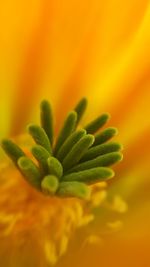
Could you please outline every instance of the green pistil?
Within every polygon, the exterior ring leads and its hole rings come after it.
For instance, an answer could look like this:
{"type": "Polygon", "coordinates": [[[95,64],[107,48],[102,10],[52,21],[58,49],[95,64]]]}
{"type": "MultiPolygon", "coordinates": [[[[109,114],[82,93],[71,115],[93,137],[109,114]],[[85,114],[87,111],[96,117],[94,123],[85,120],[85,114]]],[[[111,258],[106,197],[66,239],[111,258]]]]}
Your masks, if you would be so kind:
{"type": "Polygon", "coordinates": [[[82,137],[86,135],[86,131],[83,129],[79,130],[78,130],[70,135],[63,144],[58,152],[56,156],[57,156],[58,159],[62,162],[64,158],[65,158],[72,148],[82,137]]]}
{"type": "Polygon", "coordinates": [[[65,171],[66,171],[72,167],[77,164],[84,154],[85,153],[86,153],[89,147],[92,146],[92,145],[94,141],[94,136],[92,135],[88,134],[84,136],[83,136],[72,148],[68,154],[64,159],[62,163],[64,170],[65,171]]]}
{"type": "Polygon", "coordinates": [[[31,185],[39,190],[41,189],[41,185],[42,175],[39,168],[33,163],[31,159],[25,156],[20,158],[19,158],[18,162],[18,166],[21,172],[25,178],[31,185]]]}
{"type": "Polygon", "coordinates": [[[87,99],[83,98],[67,116],[56,141],[54,137],[53,118],[52,109],[50,103],[46,100],[42,101],[40,108],[40,118],[41,126],[30,124],[27,128],[29,133],[32,137],[36,144],[31,147],[31,152],[35,159],[36,164],[31,159],[25,155],[24,151],[11,140],[5,139],[1,142],[2,147],[6,153],[11,159],[24,177],[27,182],[39,191],[48,196],[73,197],[81,198],[87,200],[89,199],[91,191],[90,184],[94,184],[98,182],[106,180],[113,177],[114,173],[112,169],[108,167],[122,160],[122,153],[121,155],[122,146],[117,142],[109,142],[110,139],[117,134],[117,129],[112,127],[107,128],[93,136],[109,119],[109,114],[106,113],[101,115],[84,127],[86,129],[78,129],[77,127],[87,107],[87,99]]]}
{"type": "Polygon", "coordinates": [[[87,161],[79,164],[74,167],[70,170],[69,169],[69,173],[73,172],[77,172],[83,170],[89,169],[101,166],[110,166],[122,160],[122,158],[123,158],[121,153],[119,152],[113,152],[111,153],[105,154],[97,157],[92,160],[87,161]]]}
{"type": "Polygon", "coordinates": [[[102,155],[113,152],[117,152],[123,149],[122,145],[117,142],[108,142],[110,143],[106,143],[96,146],[95,146],[89,149],[84,155],[81,160],[81,162],[84,162],[95,158],[101,155],[102,155]]]}
{"type": "Polygon", "coordinates": [[[113,127],[108,127],[110,128],[107,128],[99,133],[95,135],[95,141],[93,145],[94,146],[96,146],[106,142],[116,135],[118,134],[118,132],[117,128],[113,127]]]}
{"type": "Polygon", "coordinates": [[[50,156],[50,153],[43,147],[39,145],[36,145],[32,147],[31,151],[33,155],[39,163],[40,169],[42,170],[43,174],[49,173],[48,172],[48,165],[47,161],[50,156]]]}
{"type": "Polygon", "coordinates": [[[83,182],[89,184],[91,184],[102,181],[103,180],[107,180],[105,179],[112,178],[114,176],[114,172],[111,169],[103,167],[96,167],[98,168],[94,168],[87,170],[80,171],[78,172],[74,172],[63,177],[63,181],[76,181],[83,182]]]}
{"type": "Polygon", "coordinates": [[[76,181],[72,181],[68,182],[61,182],[59,186],[59,188],[57,192],[58,195],[62,197],[76,197],[87,200],[90,198],[91,190],[85,183],[83,183],[76,181]]]}
{"type": "Polygon", "coordinates": [[[55,194],[57,189],[58,189],[59,183],[57,177],[53,175],[48,175],[44,177],[41,184],[42,192],[47,195],[53,195],[55,194]]]}
{"type": "Polygon", "coordinates": [[[58,160],[58,159],[54,157],[50,157],[50,159],[49,157],[47,161],[48,165],[49,173],[52,175],[54,175],[60,179],[62,177],[63,173],[63,168],[61,164],[58,160]]]}
{"type": "Polygon", "coordinates": [[[17,164],[17,162],[20,157],[25,156],[25,153],[21,150],[22,149],[18,146],[12,141],[8,139],[3,139],[5,140],[2,140],[1,144],[3,149],[5,152],[11,159],[14,163],[16,166],[17,164]]]}
{"type": "Polygon", "coordinates": [[[85,128],[87,132],[87,133],[94,134],[109,120],[110,116],[108,113],[105,113],[98,117],[94,120],[85,126],[85,128]]]}
{"type": "Polygon", "coordinates": [[[82,98],[76,106],[74,110],[76,111],[77,115],[77,125],[79,123],[83,116],[87,107],[87,105],[88,103],[86,98],[82,98]]]}
{"type": "Polygon", "coordinates": [[[41,121],[41,125],[45,131],[49,139],[51,144],[53,144],[54,135],[53,124],[53,118],[52,109],[50,104],[47,100],[43,100],[41,103],[40,107],[41,111],[40,116],[41,121]]]}
{"type": "Polygon", "coordinates": [[[58,136],[54,150],[54,154],[56,155],[62,145],[70,135],[75,129],[77,120],[77,113],[74,111],[73,111],[69,113],[60,132],[59,136],[58,136]]]}
{"type": "Polygon", "coordinates": [[[37,125],[31,124],[27,127],[29,133],[37,144],[42,146],[51,154],[52,154],[52,150],[51,146],[50,141],[46,133],[43,128],[37,125]]]}

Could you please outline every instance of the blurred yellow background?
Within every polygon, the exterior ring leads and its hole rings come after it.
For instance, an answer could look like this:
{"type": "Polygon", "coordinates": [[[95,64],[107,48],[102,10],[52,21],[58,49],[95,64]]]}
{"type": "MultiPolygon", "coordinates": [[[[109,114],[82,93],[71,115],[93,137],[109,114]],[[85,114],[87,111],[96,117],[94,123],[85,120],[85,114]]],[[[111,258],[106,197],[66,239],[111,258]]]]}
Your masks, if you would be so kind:
{"type": "MultiPolygon", "coordinates": [[[[58,130],[66,113],[82,96],[86,96],[89,101],[88,111],[83,121],[89,120],[101,112],[111,112],[111,119],[109,125],[118,127],[119,131],[118,140],[124,144],[124,161],[116,167],[116,176],[109,186],[109,194],[120,194],[128,205],[128,213],[123,217],[124,227],[119,233],[113,234],[102,248],[100,244],[89,254],[89,248],[84,248],[82,254],[77,255],[78,260],[75,266],[100,266],[102,261],[104,266],[133,266],[150,267],[150,261],[148,250],[150,243],[150,233],[149,229],[150,223],[150,0],[128,0],[124,1],[114,0],[81,0],[29,0],[8,0],[0,2],[0,116],[0,137],[15,136],[24,132],[26,123],[38,120],[38,106],[41,99],[48,98],[52,104],[56,115],[56,131],[58,130]]],[[[71,251],[70,256],[66,256],[58,266],[70,266],[73,257],[71,251]]]]}

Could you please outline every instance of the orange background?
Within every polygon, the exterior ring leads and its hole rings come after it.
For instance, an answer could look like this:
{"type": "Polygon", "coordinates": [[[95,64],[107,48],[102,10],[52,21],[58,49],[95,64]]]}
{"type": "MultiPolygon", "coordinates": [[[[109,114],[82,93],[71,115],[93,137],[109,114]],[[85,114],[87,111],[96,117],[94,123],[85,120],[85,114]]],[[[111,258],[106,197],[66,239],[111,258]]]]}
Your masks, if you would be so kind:
{"type": "MultiPolygon", "coordinates": [[[[104,1],[100,0],[71,0],[29,0],[24,1],[14,0],[9,0],[0,2],[0,115],[0,137],[18,135],[24,131],[26,123],[38,119],[38,106],[41,98],[48,98],[52,103],[56,116],[56,131],[59,127],[66,113],[83,95],[89,99],[89,108],[84,120],[86,121],[99,113],[107,111],[111,113],[112,118],[109,124],[118,127],[119,131],[118,140],[124,144],[124,161],[116,169],[116,177],[109,186],[110,194],[119,193],[128,204],[129,210],[124,218],[125,226],[122,231],[110,238],[103,248],[98,247],[89,253],[89,248],[83,249],[82,255],[76,255],[79,257],[78,266],[100,266],[102,260],[102,266],[150,266],[150,259],[148,252],[150,237],[149,227],[150,223],[150,99],[150,2],[146,0],[129,1],[109,0],[104,1]]],[[[63,262],[66,267],[72,256],[67,255],[63,262]]]]}

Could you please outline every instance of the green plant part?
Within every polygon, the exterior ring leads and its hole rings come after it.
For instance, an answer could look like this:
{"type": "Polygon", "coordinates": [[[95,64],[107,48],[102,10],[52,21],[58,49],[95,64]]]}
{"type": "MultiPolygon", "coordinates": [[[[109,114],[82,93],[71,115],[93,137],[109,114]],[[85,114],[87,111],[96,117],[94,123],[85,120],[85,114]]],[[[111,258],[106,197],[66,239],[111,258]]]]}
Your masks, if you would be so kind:
{"type": "Polygon", "coordinates": [[[86,135],[86,131],[83,129],[79,130],[78,130],[70,135],[63,144],[58,152],[56,156],[57,156],[58,159],[62,162],[63,160],[67,155],[72,148],[82,137],[86,135]]]}
{"type": "Polygon", "coordinates": [[[59,186],[59,183],[57,177],[54,175],[48,175],[44,177],[41,183],[42,192],[47,195],[54,195],[59,186]]]}
{"type": "Polygon", "coordinates": [[[92,168],[90,169],[77,172],[74,172],[64,176],[63,180],[66,181],[76,181],[83,182],[88,184],[92,184],[98,182],[102,181],[100,180],[105,180],[114,176],[114,172],[111,169],[103,167],[99,167],[95,168],[92,168]]]}
{"type": "Polygon", "coordinates": [[[77,165],[71,169],[70,168],[69,173],[74,172],[76,172],[89,169],[101,166],[110,166],[122,160],[122,158],[123,158],[121,153],[119,152],[113,152],[111,153],[105,154],[97,157],[91,160],[89,160],[85,162],[81,163],[77,165]]]}
{"type": "Polygon", "coordinates": [[[57,192],[58,195],[62,197],[76,197],[81,198],[87,200],[90,198],[91,190],[85,183],[83,183],[76,181],[71,181],[67,182],[61,182],[59,188],[57,192]]]}
{"type": "Polygon", "coordinates": [[[77,127],[87,107],[87,98],[82,98],[73,110],[68,114],[56,140],[54,137],[53,118],[51,106],[47,100],[42,101],[40,108],[40,118],[41,126],[30,124],[27,128],[29,133],[35,142],[31,148],[31,152],[35,160],[35,162],[29,157],[12,141],[8,139],[4,139],[1,144],[3,149],[13,162],[29,184],[42,193],[47,196],[70,197],[75,197],[87,200],[90,196],[91,189],[90,185],[102,181],[112,178],[114,173],[110,166],[122,160],[122,146],[117,142],[109,142],[110,139],[117,134],[117,128],[109,127],[98,133],[96,132],[103,127],[110,117],[109,114],[105,113],[98,117],[81,129],[77,127]]]}
{"type": "Polygon", "coordinates": [[[51,175],[55,175],[59,180],[62,176],[63,174],[63,168],[61,164],[58,160],[58,159],[54,157],[50,157],[50,159],[49,157],[47,161],[48,165],[49,172],[51,175]]]}
{"type": "Polygon", "coordinates": [[[18,166],[21,172],[25,178],[31,185],[39,190],[41,189],[41,185],[42,175],[38,167],[33,163],[31,159],[25,156],[18,159],[18,166]]]}
{"type": "Polygon", "coordinates": [[[121,151],[123,147],[122,146],[122,145],[117,142],[108,142],[110,143],[106,143],[96,146],[95,146],[89,149],[84,155],[80,161],[80,162],[84,162],[95,158],[101,155],[102,155],[113,152],[121,151]]]}
{"type": "Polygon", "coordinates": [[[106,142],[116,135],[118,134],[118,132],[117,128],[113,127],[108,127],[110,128],[107,128],[99,133],[95,135],[95,141],[93,145],[94,146],[96,146],[102,144],[106,142]]]}
{"type": "Polygon", "coordinates": [[[3,141],[2,139],[1,145],[6,154],[9,156],[16,166],[17,166],[17,162],[19,158],[25,156],[25,153],[21,150],[22,149],[18,146],[12,141],[8,139],[4,139],[3,141]]]}
{"type": "Polygon", "coordinates": [[[103,127],[104,124],[109,120],[110,116],[108,113],[106,113],[102,114],[102,115],[98,117],[94,120],[85,126],[85,128],[87,132],[87,133],[94,134],[102,127],[103,127]]]}
{"type": "Polygon", "coordinates": [[[54,151],[55,156],[59,150],[61,146],[66,140],[75,129],[77,120],[77,113],[74,111],[73,111],[68,114],[63,126],[57,139],[56,144],[54,150],[54,151]]]}
{"type": "Polygon", "coordinates": [[[52,150],[51,146],[50,141],[46,133],[43,128],[37,125],[31,124],[27,127],[29,133],[37,144],[42,146],[51,154],[52,154],[52,150]]]}
{"type": "Polygon", "coordinates": [[[41,169],[43,174],[46,174],[48,171],[48,165],[47,161],[50,156],[51,156],[49,152],[43,147],[40,145],[36,145],[32,147],[31,150],[31,151],[33,155],[39,163],[40,169],[41,169]]]}
{"type": "Polygon", "coordinates": [[[83,114],[84,114],[87,107],[87,103],[88,105],[87,100],[86,98],[82,98],[76,106],[74,110],[76,111],[77,115],[77,125],[79,123],[83,116],[83,114]]]}
{"type": "Polygon", "coordinates": [[[50,104],[47,100],[43,100],[41,103],[40,107],[41,111],[40,113],[41,125],[42,127],[45,131],[48,137],[51,144],[53,144],[54,135],[53,122],[53,118],[52,109],[50,104]]]}
{"type": "Polygon", "coordinates": [[[62,163],[64,170],[65,171],[66,171],[72,167],[77,164],[84,154],[93,143],[94,141],[94,136],[89,134],[83,136],[72,148],[68,154],[64,159],[62,163]]]}

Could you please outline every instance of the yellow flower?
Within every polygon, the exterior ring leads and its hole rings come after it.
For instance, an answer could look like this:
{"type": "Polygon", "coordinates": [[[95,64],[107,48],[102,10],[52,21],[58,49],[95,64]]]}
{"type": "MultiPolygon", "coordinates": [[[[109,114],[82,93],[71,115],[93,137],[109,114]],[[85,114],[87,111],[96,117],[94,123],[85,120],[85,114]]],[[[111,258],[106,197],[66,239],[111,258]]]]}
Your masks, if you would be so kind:
{"type": "MultiPolygon", "coordinates": [[[[2,142],[2,147],[11,159],[21,173],[21,175],[8,163],[1,165],[1,170],[0,227],[0,236],[3,241],[1,246],[3,251],[7,251],[8,244],[13,247],[12,262],[12,266],[20,265],[25,266],[26,264],[25,257],[36,266],[40,266],[41,262],[44,266],[56,264],[59,258],[67,252],[68,246],[71,238],[75,235],[78,228],[85,228],[95,220],[95,211],[102,206],[106,210],[122,213],[126,212],[126,205],[119,196],[116,195],[112,203],[107,202],[107,193],[106,189],[107,183],[102,181],[112,177],[113,171],[107,167],[122,159],[120,151],[121,147],[119,143],[111,142],[104,143],[116,134],[116,128],[108,128],[95,135],[93,134],[104,125],[108,119],[108,114],[103,114],[85,126],[85,131],[76,129],[78,123],[82,116],[86,106],[86,100],[82,99],[72,112],[68,114],[61,131],[53,145],[53,121],[51,109],[49,104],[46,100],[41,103],[41,127],[36,125],[30,124],[28,128],[29,132],[34,140],[38,144],[33,146],[29,154],[28,147],[30,140],[26,135],[18,138],[18,142],[21,143],[21,147],[28,146],[22,149],[10,140],[4,139],[2,142]],[[31,254],[31,249],[28,243],[30,241],[33,246],[31,256],[28,256],[28,248],[31,254]],[[58,183],[55,189],[53,182],[53,178],[58,183]],[[25,165],[21,165],[22,160],[27,162],[25,165]],[[28,161],[31,167],[27,169],[28,161]],[[91,189],[87,184],[92,184],[91,189]],[[66,197],[66,199],[60,198],[60,196],[66,197]],[[98,158],[98,165],[95,163],[98,158]],[[38,259],[34,256],[38,254],[38,259]],[[26,182],[21,179],[24,177],[26,182]],[[84,202],[78,199],[84,199],[84,202]],[[93,166],[88,164],[96,164],[93,166]],[[25,251],[21,249],[25,247],[25,251]]],[[[84,247],[86,243],[97,243],[101,238],[100,234],[89,233],[85,234],[80,242],[80,246],[84,247]]],[[[108,229],[115,230],[120,228],[121,222],[116,221],[114,222],[107,222],[108,229]]],[[[6,263],[11,266],[10,262],[6,263]]]]}
{"type": "MultiPolygon", "coordinates": [[[[102,189],[107,185],[103,182],[99,184],[98,188],[93,187],[92,199],[87,202],[80,201],[79,199],[64,199],[53,197],[46,197],[42,195],[25,182],[20,174],[10,164],[6,163],[0,166],[1,183],[0,212],[0,251],[0,263],[4,266],[13,266],[13,267],[30,265],[28,266],[47,266],[56,264],[59,258],[67,252],[71,240],[76,233],[77,229],[82,229],[95,220],[95,214],[92,212],[93,208],[100,207],[106,198],[106,190],[102,189]],[[7,252],[10,257],[5,257],[7,252]]],[[[85,246],[86,243],[94,243],[101,238],[101,234],[95,235],[94,240],[90,232],[87,236],[86,233],[80,242],[80,247],[85,246]]],[[[115,208],[105,207],[105,210],[112,210],[115,208]]],[[[114,227],[110,222],[109,228],[114,227]]]]}
{"type": "Polygon", "coordinates": [[[81,227],[83,223],[86,225],[90,220],[91,215],[84,214],[83,205],[78,199],[62,199],[51,197],[53,198],[46,197],[37,192],[25,182],[23,180],[20,174],[9,164],[1,165],[1,186],[0,209],[0,236],[1,242],[0,247],[1,253],[0,262],[6,266],[26,266],[26,264],[40,266],[42,261],[44,267],[47,263],[55,264],[59,257],[63,255],[66,251],[68,243],[76,228],[81,227]],[[9,251],[9,257],[5,259],[5,253],[9,251]]]}
{"type": "MultiPolygon", "coordinates": [[[[150,5],[148,0],[126,1],[111,0],[105,1],[51,1],[47,0],[31,1],[6,1],[1,4],[0,18],[1,26],[0,59],[0,110],[1,116],[0,137],[14,137],[23,133],[26,123],[36,119],[39,101],[42,97],[50,99],[54,106],[57,121],[56,130],[58,131],[66,113],[76,102],[79,98],[86,94],[90,101],[88,120],[106,109],[113,116],[111,121],[119,130],[119,138],[124,145],[124,161],[115,169],[116,177],[109,182],[107,190],[103,188],[95,192],[88,208],[78,200],[71,202],[64,200],[53,199],[46,200],[26,184],[16,170],[11,165],[1,166],[6,159],[1,150],[0,209],[0,233],[6,236],[0,237],[0,264],[5,267],[14,266],[23,266],[23,261],[26,266],[47,266],[47,260],[54,263],[62,253],[66,254],[60,261],[60,266],[120,266],[149,266],[149,226],[150,220],[149,216],[150,200],[149,194],[150,154],[150,128],[149,124],[150,82],[149,74],[150,64],[150,5]],[[40,227],[46,221],[47,211],[47,205],[53,206],[51,201],[55,201],[63,214],[61,224],[54,216],[56,225],[70,227],[70,232],[63,237],[61,227],[59,233],[62,239],[54,237],[58,242],[47,243],[48,232],[46,227],[44,235],[40,227]],[[32,230],[31,226],[34,221],[38,234],[32,230]],[[70,226],[65,222],[69,216],[70,226]],[[67,203],[65,212],[63,203],[67,203]],[[64,253],[67,246],[69,253],[64,253]],[[79,225],[84,226],[77,231],[79,225]],[[32,205],[26,205],[31,201],[32,205]],[[42,210],[38,209],[41,204],[42,210]],[[37,217],[42,220],[36,221],[37,217]]],[[[51,221],[51,217],[47,217],[47,224],[51,221]]]]}

